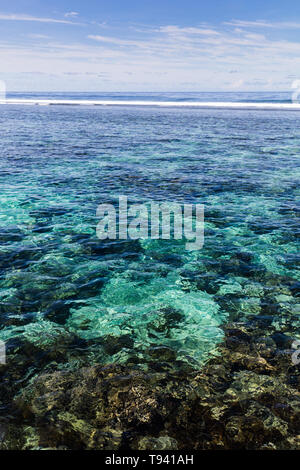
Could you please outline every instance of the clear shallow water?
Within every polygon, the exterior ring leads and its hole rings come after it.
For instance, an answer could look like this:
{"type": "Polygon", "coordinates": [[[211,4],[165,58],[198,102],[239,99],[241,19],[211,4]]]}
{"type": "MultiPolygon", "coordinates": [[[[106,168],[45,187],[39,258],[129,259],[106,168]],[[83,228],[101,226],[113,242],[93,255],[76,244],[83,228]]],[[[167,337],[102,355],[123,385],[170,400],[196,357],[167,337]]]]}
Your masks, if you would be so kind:
{"type": "Polygon", "coordinates": [[[66,362],[73,366],[87,361],[120,362],[134,361],[142,364],[148,356],[161,358],[155,347],[168,345],[170,358],[198,365],[217,352],[217,346],[223,338],[222,324],[230,320],[242,320],[259,316],[266,317],[280,329],[289,318],[297,336],[299,325],[299,306],[295,294],[299,280],[297,245],[299,230],[299,187],[300,115],[296,112],[205,110],[126,108],[31,108],[20,106],[2,106],[0,110],[1,129],[0,158],[1,191],[0,238],[0,308],[1,322],[0,339],[24,338],[41,350],[64,342],[66,362]],[[99,241],[96,237],[96,208],[101,203],[117,203],[119,195],[127,195],[130,204],[154,201],[205,204],[205,241],[203,249],[197,252],[185,251],[185,241],[99,241]]]}

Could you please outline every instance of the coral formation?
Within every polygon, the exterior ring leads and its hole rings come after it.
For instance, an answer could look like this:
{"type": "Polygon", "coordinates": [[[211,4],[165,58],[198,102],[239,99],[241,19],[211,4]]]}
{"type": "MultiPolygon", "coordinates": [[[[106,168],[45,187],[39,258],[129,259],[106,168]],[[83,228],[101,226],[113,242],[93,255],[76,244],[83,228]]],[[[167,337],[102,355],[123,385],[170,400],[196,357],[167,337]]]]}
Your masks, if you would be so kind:
{"type": "MultiPolygon", "coordinates": [[[[12,387],[12,381],[19,378],[17,369],[10,383],[8,371],[2,365],[2,400],[14,393],[13,408],[13,420],[1,422],[1,449],[104,449],[108,450],[133,449],[140,450],[151,449],[163,450],[188,449],[300,449],[300,367],[292,364],[289,345],[270,330],[268,335],[252,321],[228,324],[224,327],[225,341],[220,347],[220,355],[212,359],[199,371],[176,367],[171,353],[163,348],[154,355],[161,354],[165,360],[160,370],[154,370],[150,353],[146,371],[131,365],[96,365],[75,370],[56,370],[35,376],[20,392],[18,386],[12,387]]],[[[21,362],[17,345],[14,345],[17,364],[21,362]]],[[[31,356],[38,357],[37,350],[30,350],[31,356]]]]}

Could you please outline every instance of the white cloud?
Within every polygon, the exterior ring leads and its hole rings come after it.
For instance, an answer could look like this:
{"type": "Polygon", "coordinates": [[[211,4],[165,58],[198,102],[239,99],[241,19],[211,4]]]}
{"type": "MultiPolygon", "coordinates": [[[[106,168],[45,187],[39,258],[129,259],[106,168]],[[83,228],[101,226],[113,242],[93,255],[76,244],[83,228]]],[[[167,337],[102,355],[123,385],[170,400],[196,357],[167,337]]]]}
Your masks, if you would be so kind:
{"type": "Polygon", "coordinates": [[[121,46],[131,46],[144,47],[146,46],[146,42],[142,41],[138,41],[126,39],[121,39],[113,37],[97,35],[88,35],[87,37],[90,39],[100,42],[108,43],[121,46]]]}
{"type": "Polygon", "coordinates": [[[235,90],[238,90],[242,88],[245,83],[246,82],[242,79],[235,81],[231,83],[231,88],[235,90]]]}
{"type": "Polygon", "coordinates": [[[37,17],[29,16],[31,15],[19,14],[6,14],[0,13],[0,20],[17,21],[29,21],[33,22],[50,23],[76,24],[72,22],[67,20],[66,20],[50,18],[37,17]]]}
{"type": "Polygon", "coordinates": [[[49,39],[50,37],[50,36],[42,34],[38,34],[32,33],[33,34],[28,34],[28,38],[29,37],[33,39],[49,39]]]}
{"type": "Polygon", "coordinates": [[[290,29],[296,29],[300,28],[300,23],[294,22],[269,22],[264,20],[250,21],[237,20],[233,20],[229,22],[224,22],[223,24],[229,25],[237,27],[251,27],[258,28],[256,27],[262,28],[260,27],[267,28],[290,29]]]}
{"type": "Polygon", "coordinates": [[[167,26],[160,27],[158,31],[165,33],[173,34],[182,33],[192,34],[209,35],[220,35],[220,33],[214,30],[205,28],[187,27],[182,28],[177,26],[171,25],[167,26]]]}
{"type": "Polygon", "coordinates": [[[71,17],[76,17],[80,14],[77,12],[72,11],[70,12],[65,13],[65,15],[63,15],[67,18],[69,17],[73,18],[71,17]]]}
{"type": "MultiPolygon", "coordinates": [[[[45,89],[49,86],[64,89],[71,87],[78,89],[104,89],[104,81],[99,77],[107,77],[107,85],[112,90],[190,90],[251,90],[284,89],[289,89],[292,82],[290,75],[292,69],[295,79],[300,78],[300,42],[287,40],[284,31],[280,31],[280,39],[272,37],[272,28],[258,30],[254,27],[237,28],[235,23],[234,28],[206,25],[191,27],[182,27],[174,25],[165,25],[158,28],[146,28],[141,31],[127,27],[122,29],[107,25],[108,35],[90,34],[75,42],[66,36],[65,42],[43,41],[26,41],[18,46],[2,41],[0,45],[0,77],[9,75],[14,77],[15,88],[28,86],[33,88],[38,82],[45,89]],[[30,76],[36,76],[35,81],[30,82],[30,76]],[[84,72],[86,79],[81,79],[84,72]]],[[[29,37],[40,39],[42,35],[33,33],[29,37]]]]}

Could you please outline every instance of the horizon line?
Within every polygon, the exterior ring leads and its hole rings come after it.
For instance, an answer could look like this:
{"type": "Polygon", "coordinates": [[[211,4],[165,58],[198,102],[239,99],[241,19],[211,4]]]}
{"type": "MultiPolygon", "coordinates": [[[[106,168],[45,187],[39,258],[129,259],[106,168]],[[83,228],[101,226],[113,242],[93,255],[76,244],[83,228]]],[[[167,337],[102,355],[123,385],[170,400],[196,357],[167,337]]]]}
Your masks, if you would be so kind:
{"type": "Polygon", "coordinates": [[[83,91],[75,90],[77,91],[69,90],[25,90],[27,91],[21,90],[7,90],[7,93],[68,93],[292,93],[291,89],[286,90],[237,90],[228,90],[224,91],[220,90],[212,90],[208,91],[204,90],[185,91],[181,90],[158,90],[136,91],[132,90],[114,91],[113,90],[107,91],[102,90],[95,91],[91,91],[87,90],[83,91]]]}

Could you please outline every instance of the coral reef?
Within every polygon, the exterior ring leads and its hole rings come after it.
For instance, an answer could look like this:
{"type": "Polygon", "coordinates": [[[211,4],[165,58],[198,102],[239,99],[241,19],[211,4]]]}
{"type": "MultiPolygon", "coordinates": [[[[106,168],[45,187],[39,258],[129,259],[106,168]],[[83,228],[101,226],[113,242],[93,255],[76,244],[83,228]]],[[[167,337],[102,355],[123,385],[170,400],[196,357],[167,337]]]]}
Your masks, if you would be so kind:
{"type": "MultiPolygon", "coordinates": [[[[161,449],[300,449],[300,367],[291,363],[291,352],[288,338],[269,329],[267,336],[265,325],[261,329],[255,321],[251,321],[227,324],[224,328],[225,340],[220,347],[220,355],[210,360],[200,371],[179,367],[175,364],[169,351],[161,351],[167,359],[160,371],[154,369],[150,354],[147,366],[143,371],[139,366],[114,364],[81,367],[76,370],[55,370],[34,376],[23,389],[18,390],[18,372],[8,381],[8,372],[2,365],[2,399],[8,398],[4,392],[14,396],[11,412],[13,418],[0,421],[0,449],[102,449],[108,450],[133,449],[138,450],[161,449]]],[[[15,345],[15,354],[19,364],[18,345],[15,345]]],[[[37,350],[30,353],[38,358],[37,350]]]]}

